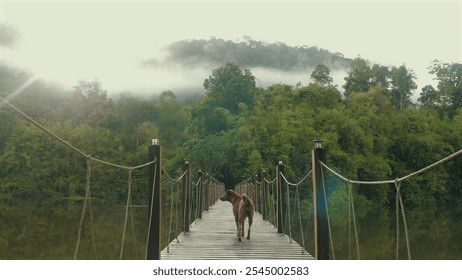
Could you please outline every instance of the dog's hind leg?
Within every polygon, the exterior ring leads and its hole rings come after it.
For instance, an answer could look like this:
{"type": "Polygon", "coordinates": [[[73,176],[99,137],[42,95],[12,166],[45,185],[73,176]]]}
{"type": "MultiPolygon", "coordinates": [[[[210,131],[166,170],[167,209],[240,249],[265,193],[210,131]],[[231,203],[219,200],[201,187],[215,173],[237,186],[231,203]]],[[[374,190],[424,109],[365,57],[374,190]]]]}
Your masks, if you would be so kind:
{"type": "Polygon", "coordinates": [[[238,240],[241,241],[241,239],[244,235],[244,224],[245,220],[243,219],[239,219],[238,224],[238,240]]]}
{"type": "Polygon", "coordinates": [[[248,219],[249,217],[249,223],[248,232],[247,239],[250,239],[251,226],[253,222],[253,216],[249,216],[248,219]]]}
{"type": "Polygon", "coordinates": [[[235,220],[237,232],[237,236],[239,239],[239,228],[240,228],[239,224],[238,217],[235,217],[235,220]]]}

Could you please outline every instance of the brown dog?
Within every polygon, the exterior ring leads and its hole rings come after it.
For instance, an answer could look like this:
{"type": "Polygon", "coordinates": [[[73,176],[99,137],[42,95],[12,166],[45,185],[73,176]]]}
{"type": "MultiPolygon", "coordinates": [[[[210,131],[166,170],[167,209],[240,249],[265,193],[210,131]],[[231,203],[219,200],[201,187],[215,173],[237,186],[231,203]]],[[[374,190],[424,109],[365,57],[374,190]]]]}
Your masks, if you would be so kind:
{"type": "Polygon", "coordinates": [[[233,208],[233,212],[237,228],[237,235],[239,242],[244,235],[244,226],[245,218],[248,217],[249,226],[248,231],[247,239],[250,239],[250,235],[251,227],[253,221],[253,217],[255,210],[255,205],[253,201],[245,194],[240,195],[236,193],[232,190],[227,190],[224,195],[220,197],[220,201],[228,201],[232,203],[233,208]]]}

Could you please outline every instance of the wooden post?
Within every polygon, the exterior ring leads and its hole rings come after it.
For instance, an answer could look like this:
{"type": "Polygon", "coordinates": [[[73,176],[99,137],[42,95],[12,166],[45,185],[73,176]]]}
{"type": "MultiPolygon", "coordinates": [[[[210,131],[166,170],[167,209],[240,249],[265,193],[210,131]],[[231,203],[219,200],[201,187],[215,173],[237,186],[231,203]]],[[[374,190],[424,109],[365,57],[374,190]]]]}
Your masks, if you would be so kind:
{"type": "Polygon", "coordinates": [[[215,191],[217,187],[218,183],[218,181],[216,181],[216,183],[213,187],[209,192],[209,200],[210,202],[209,207],[213,205],[214,205],[215,191]]]}
{"type": "Polygon", "coordinates": [[[148,201],[149,233],[146,256],[146,260],[160,260],[161,244],[161,214],[162,210],[161,205],[161,181],[162,159],[161,147],[160,147],[158,139],[152,139],[152,144],[149,148],[148,153],[149,161],[157,160],[154,164],[151,164],[149,170],[148,193],[148,201]]]}
{"type": "Polygon", "coordinates": [[[277,231],[278,233],[282,233],[284,232],[284,228],[285,208],[285,203],[284,205],[285,197],[285,190],[283,186],[283,180],[282,176],[284,169],[284,165],[283,167],[282,161],[279,161],[276,169],[277,171],[277,225],[277,231]]]}
{"type": "Polygon", "coordinates": [[[314,210],[314,227],[315,249],[315,258],[319,260],[329,260],[329,236],[326,207],[326,202],[324,198],[324,194],[321,170],[322,167],[319,161],[325,162],[326,158],[324,149],[322,147],[322,140],[315,140],[314,143],[315,146],[312,152],[312,166],[313,170],[312,174],[313,178],[313,188],[314,210]]]}
{"type": "Polygon", "coordinates": [[[253,183],[254,181],[254,185],[255,205],[256,208],[255,211],[260,211],[259,201],[259,193],[258,182],[258,178],[256,174],[253,178],[254,178],[253,183]]]}
{"type": "Polygon", "coordinates": [[[208,195],[210,187],[211,185],[212,187],[212,182],[213,178],[207,175],[208,178],[206,184],[205,183],[204,193],[204,197],[203,195],[204,201],[204,211],[208,211],[209,209],[208,195]]]}
{"type": "Polygon", "coordinates": [[[216,185],[216,179],[215,181],[214,179],[213,184],[210,188],[209,186],[208,193],[207,197],[208,195],[207,201],[208,199],[208,206],[209,208],[212,204],[213,198],[213,190],[215,189],[216,185]]]}
{"type": "Polygon", "coordinates": [[[198,196],[197,201],[198,205],[197,206],[197,216],[200,220],[202,217],[202,212],[203,202],[202,198],[203,180],[203,174],[201,170],[199,170],[199,183],[197,193],[198,196]]]}
{"type": "Polygon", "coordinates": [[[185,161],[184,164],[183,169],[183,173],[186,172],[186,173],[183,177],[183,209],[182,207],[183,213],[183,231],[185,232],[189,232],[190,228],[190,207],[189,209],[190,201],[190,166],[188,161],[185,161]]]}
{"type": "Polygon", "coordinates": [[[262,201],[262,212],[263,220],[265,221],[268,219],[267,214],[267,187],[266,176],[266,172],[264,169],[262,172],[262,196],[263,194],[262,201]]]}

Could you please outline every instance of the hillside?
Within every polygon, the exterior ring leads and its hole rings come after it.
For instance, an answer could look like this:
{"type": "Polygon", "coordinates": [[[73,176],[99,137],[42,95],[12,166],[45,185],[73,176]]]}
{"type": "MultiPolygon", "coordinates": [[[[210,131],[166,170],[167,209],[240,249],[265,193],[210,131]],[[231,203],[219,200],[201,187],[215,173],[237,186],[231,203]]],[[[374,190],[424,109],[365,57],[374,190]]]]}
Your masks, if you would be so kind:
{"type": "Polygon", "coordinates": [[[191,67],[199,65],[209,65],[218,66],[227,61],[232,61],[242,66],[251,68],[258,67],[274,69],[285,71],[301,71],[314,68],[317,65],[322,63],[333,70],[346,69],[350,66],[351,59],[346,58],[340,53],[333,53],[328,50],[312,46],[297,46],[293,47],[281,42],[271,43],[255,40],[249,37],[245,37],[241,40],[234,41],[230,40],[218,39],[213,37],[208,40],[184,40],[173,43],[167,47],[168,57],[163,61],[154,59],[146,61],[146,64],[157,65],[161,63],[165,64],[176,63],[191,67]]]}

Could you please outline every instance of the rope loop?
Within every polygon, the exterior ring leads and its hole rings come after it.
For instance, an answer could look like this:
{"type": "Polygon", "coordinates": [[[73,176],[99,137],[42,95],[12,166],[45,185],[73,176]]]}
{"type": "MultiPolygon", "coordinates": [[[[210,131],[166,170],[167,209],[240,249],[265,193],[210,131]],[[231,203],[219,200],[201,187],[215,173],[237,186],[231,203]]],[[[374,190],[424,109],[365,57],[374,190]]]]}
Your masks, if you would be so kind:
{"type": "Polygon", "coordinates": [[[399,178],[395,178],[394,183],[397,193],[400,193],[401,183],[402,182],[399,178]]]}

